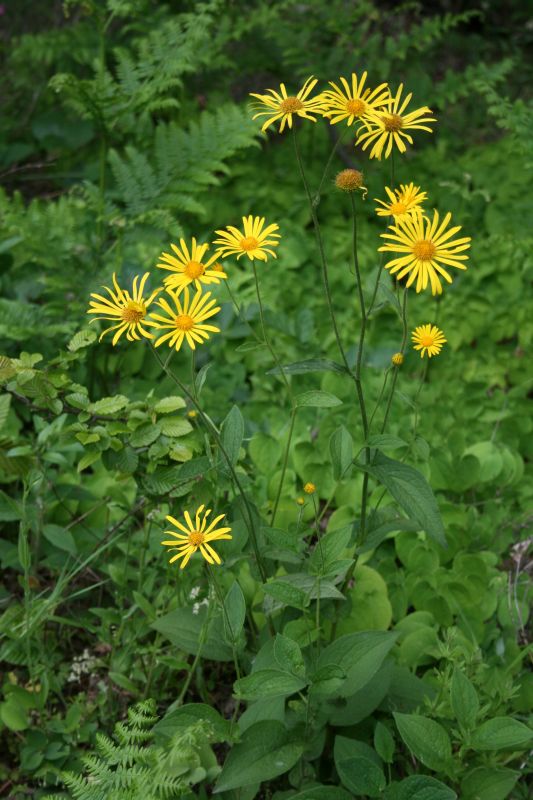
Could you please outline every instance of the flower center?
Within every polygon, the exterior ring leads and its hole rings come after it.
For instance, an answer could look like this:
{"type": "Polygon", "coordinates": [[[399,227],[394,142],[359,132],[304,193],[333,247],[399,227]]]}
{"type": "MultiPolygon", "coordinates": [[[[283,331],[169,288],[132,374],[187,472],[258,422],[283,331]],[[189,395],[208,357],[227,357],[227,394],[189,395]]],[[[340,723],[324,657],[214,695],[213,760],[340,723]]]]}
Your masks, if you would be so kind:
{"type": "Polygon", "coordinates": [[[197,547],[203,543],[205,539],[205,535],[199,531],[193,531],[188,534],[188,537],[190,544],[197,547]]]}
{"type": "Polygon", "coordinates": [[[426,240],[420,240],[413,245],[413,252],[414,256],[422,261],[430,261],[436,252],[436,248],[432,241],[426,240]]]}
{"type": "Polygon", "coordinates": [[[219,272],[223,272],[224,266],[219,262],[218,261],[214,263],[211,268],[215,271],[219,272]]]}
{"type": "Polygon", "coordinates": [[[434,339],[432,335],[428,334],[420,336],[420,343],[421,343],[423,347],[431,347],[434,343],[434,339]]]}
{"type": "Polygon", "coordinates": [[[400,202],[396,202],[396,203],[391,204],[390,209],[389,209],[391,214],[394,215],[398,215],[406,213],[407,207],[404,203],[400,202]]]}
{"type": "Polygon", "coordinates": [[[396,114],[392,114],[387,116],[384,120],[384,125],[386,130],[390,132],[396,132],[400,130],[403,126],[403,120],[401,116],[396,114]]]}
{"type": "Polygon", "coordinates": [[[244,237],[240,243],[240,247],[245,251],[251,251],[257,248],[259,244],[258,240],[254,237],[244,237]]]}
{"type": "Polygon", "coordinates": [[[289,96],[283,100],[280,104],[280,109],[283,113],[288,114],[296,112],[304,108],[304,104],[298,98],[293,96],[289,96]]]}
{"type": "Polygon", "coordinates": [[[122,319],[126,322],[132,324],[139,323],[144,317],[146,310],[143,304],[138,303],[134,301],[128,301],[125,307],[122,311],[122,319]]]}
{"type": "Polygon", "coordinates": [[[190,261],[186,266],[184,270],[184,274],[191,279],[195,279],[204,274],[205,269],[204,266],[200,262],[194,261],[190,261]]]}
{"type": "Polygon", "coordinates": [[[185,314],[183,314],[176,317],[175,322],[175,326],[179,329],[183,331],[187,331],[194,327],[194,322],[193,318],[185,314]]]}
{"type": "Polygon", "coordinates": [[[365,112],[366,108],[366,103],[359,99],[350,99],[346,104],[346,109],[350,114],[355,116],[359,116],[365,112]]]}

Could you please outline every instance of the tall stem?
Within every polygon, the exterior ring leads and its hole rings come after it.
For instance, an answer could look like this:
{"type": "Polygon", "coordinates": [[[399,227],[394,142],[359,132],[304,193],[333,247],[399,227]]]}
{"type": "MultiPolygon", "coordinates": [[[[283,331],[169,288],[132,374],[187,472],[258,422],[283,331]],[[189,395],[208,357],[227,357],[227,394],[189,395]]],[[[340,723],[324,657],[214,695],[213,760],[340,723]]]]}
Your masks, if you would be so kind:
{"type": "MultiPolygon", "coordinates": [[[[395,369],[393,375],[392,382],[381,430],[382,435],[385,431],[398,379],[399,369],[395,369]]],[[[402,341],[400,351],[403,355],[405,349],[407,337],[407,286],[404,290],[402,306],[402,329],[403,327],[402,341]]]]}
{"type": "Polygon", "coordinates": [[[336,141],[331,151],[327,162],[317,191],[313,200],[314,206],[316,208],[320,201],[321,195],[321,191],[325,180],[328,174],[331,163],[347,132],[349,128],[345,128],[336,141]]]}
{"type": "MultiPolygon", "coordinates": [[[[235,672],[237,680],[241,678],[236,648],[236,637],[231,625],[224,598],[216,576],[215,571],[212,566],[208,562],[207,566],[212,585],[219,602],[221,606],[225,625],[230,639],[235,672]]],[[[237,716],[240,703],[238,699],[232,717],[232,723],[234,722],[237,716]]]]}

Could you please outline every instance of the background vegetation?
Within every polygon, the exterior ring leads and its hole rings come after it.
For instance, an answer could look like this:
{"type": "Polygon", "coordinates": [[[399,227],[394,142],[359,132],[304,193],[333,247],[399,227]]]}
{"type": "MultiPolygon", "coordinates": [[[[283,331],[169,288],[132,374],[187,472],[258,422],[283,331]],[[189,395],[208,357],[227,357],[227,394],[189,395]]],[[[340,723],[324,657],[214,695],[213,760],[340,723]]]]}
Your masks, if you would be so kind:
{"type": "MultiPolygon", "coordinates": [[[[526,3],[401,3],[370,0],[155,2],[148,0],[73,0],[36,4],[21,0],[0,5],[1,108],[0,129],[0,336],[1,619],[0,796],[65,796],[64,774],[73,797],[171,797],[191,791],[205,797],[225,764],[218,786],[226,799],[362,797],[501,800],[527,797],[525,727],[533,693],[528,625],[528,547],[533,516],[533,420],[531,416],[533,313],[532,201],[531,23],[526,3]],[[230,724],[234,675],[228,643],[210,633],[192,670],[209,589],[202,565],[194,560],[183,574],[168,566],[160,544],[165,512],[218,498],[232,521],[235,539],[224,547],[220,580],[229,592],[236,579],[246,601],[246,630],[260,632],[242,647],[243,661],[257,670],[276,664],[301,677],[301,650],[309,646],[306,608],[265,593],[249,555],[241,509],[196,420],[145,346],[92,345],[97,334],[85,316],[89,294],[117,273],[126,285],[180,235],[201,237],[251,212],[281,224],[280,259],[260,269],[269,327],[285,363],[336,356],[322,291],[310,217],[289,140],[261,136],[247,109],[248,93],[286,82],[295,88],[312,73],[324,81],[367,68],[373,82],[404,83],[440,122],[397,166],[397,180],[423,186],[432,202],[453,211],[473,241],[468,271],[440,299],[417,298],[419,321],[436,320],[450,343],[434,362],[418,398],[421,367],[416,353],[407,355],[393,409],[388,454],[418,467],[437,494],[449,546],[443,550],[412,525],[391,522],[386,502],[373,519],[370,544],[361,555],[338,632],[396,632],[390,657],[373,658],[366,681],[358,674],[351,695],[336,696],[333,673],[314,679],[316,709],[310,717],[297,690],[269,698],[247,683],[237,732],[230,724]],[[99,735],[99,755],[90,757],[89,773],[113,782],[117,767],[131,784],[99,796],[81,777],[83,753],[93,752],[99,735]],[[264,610],[277,613],[278,654],[270,646],[264,610]],[[405,727],[415,714],[425,721],[418,733],[405,727]],[[294,736],[306,720],[304,753],[294,736]],[[236,744],[239,733],[260,723],[264,726],[236,744]],[[114,743],[107,737],[131,710],[114,743]],[[440,748],[435,726],[448,737],[440,748]],[[260,767],[281,762],[281,773],[260,767]]],[[[223,333],[198,353],[203,407],[218,425],[235,404],[247,421],[238,467],[262,525],[276,493],[289,412],[268,351],[252,346],[259,323],[252,273],[232,266],[230,283],[244,309],[240,319],[221,286],[223,333]]],[[[342,398],[343,406],[300,413],[276,531],[265,534],[264,550],[278,576],[302,571],[304,538],[314,506],[296,503],[306,480],[316,483],[324,532],[349,531],[329,553],[333,564],[348,546],[362,475],[355,471],[340,481],[331,464],[329,437],[342,425],[360,438],[359,418],[350,384],[333,372],[295,374],[296,390],[324,389],[342,398]]],[[[353,360],[358,326],[350,262],[350,209],[328,181],[319,207],[339,317],[353,360]]],[[[373,197],[380,197],[390,169],[345,145],[335,165],[363,169],[369,190],[359,254],[368,288],[375,278],[378,233],[373,197]]],[[[374,400],[399,338],[395,310],[384,294],[365,351],[365,381],[374,400]]],[[[305,162],[316,187],[331,147],[328,125],[301,129],[305,162]]],[[[188,381],[190,362],[176,356],[174,367],[188,381]]]]}

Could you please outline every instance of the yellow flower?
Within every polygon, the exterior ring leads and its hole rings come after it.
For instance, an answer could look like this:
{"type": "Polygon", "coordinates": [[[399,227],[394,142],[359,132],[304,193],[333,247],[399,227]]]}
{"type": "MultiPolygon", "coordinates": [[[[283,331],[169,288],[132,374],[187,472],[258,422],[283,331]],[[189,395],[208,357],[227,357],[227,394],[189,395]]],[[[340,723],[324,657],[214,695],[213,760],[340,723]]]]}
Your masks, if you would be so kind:
{"type": "Polygon", "coordinates": [[[227,276],[216,262],[217,258],[216,254],[204,262],[205,254],[210,246],[206,244],[198,245],[194,236],[189,250],[184,239],[180,239],[180,247],[174,244],[170,245],[176,256],[166,253],[161,253],[160,260],[157,266],[173,273],[163,280],[166,287],[178,290],[178,294],[187,286],[193,283],[196,289],[201,289],[203,284],[220,283],[220,279],[226,279],[227,276]]]}
{"type": "Polygon", "coordinates": [[[337,188],[345,192],[353,192],[359,189],[363,192],[363,199],[365,199],[368,189],[363,185],[364,181],[364,174],[358,170],[349,168],[341,171],[336,175],[335,184],[337,188]]]}
{"type": "Polygon", "coordinates": [[[305,493],[309,494],[313,494],[316,490],[316,486],[312,482],[308,482],[304,485],[303,489],[305,493]]]}
{"type": "Polygon", "coordinates": [[[118,323],[104,330],[99,337],[99,342],[108,331],[116,331],[112,341],[113,347],[125,332],[128,341],[140,340],[143,336],[152,339],[154,335],[143,326],[154,326],[146,317],[148,308],[162,288],[156,289],[147,299],[143,297],[144,287],[150,273],[146,272],[138,284],[139,276],[133,278],[132,295],[126,290],[120,289],[114,272],[112,276],[114,291],[106,286],[102,287],[108,292],[109,298],[100,295],[95,293],[91,293],[90,309],[86,313],[101,315],[90,321],[101,320],[112,321],[118,323]]]}
{"type": "Polygon", "coordinates": [[[280,227],[276,224],[272,224],[264,228],[265,218],[250,216],[242,218],[244,232],[232,226],[227,226],[226,230],[219,230],[215,231],[223,238],[214,240],[214,244],[222,245],[217,251],[217,256],[219,255],[223,258],[237,254],[237,260],[246,254],[250,260],[258,259],[263,261],[267,261],[267,254],[276,258],[276,254],[269,248],[278,247],[280,235],[276,232],[280,227]]]}
{"type": "Polygon", "coordinates": [[[192,409],[187,412],[187,416],[191,419],[195,419],[197,416],[197,411],[193,409],[192,409]]]}
{"type": "Polygon", "coordinates": [[[343,89],[330,80],[329,84],[333,87],[334,91],[326,90],[323,94],[326,104],[325,116],[329,118],[331,124],[335,124],[343,120],[347,120],[347,126],[351,125],[357,120],[368,117],[372,112],[376,112],[386,103],[390,96],[388,85],[384,83],[380,84],[376,89],[364,88],[367,76],[366,70],[359,80],[354,72],[351,77],[351,88],[344,76],[339,79],[342,85],[343,89]]]}
{"type": "Polygon", "coordinates": [[[203,294],[201,290],[197,291],[191,302],[189,289],[184,286],[182,300],[173,290],[167,290],[166,294],[172,302],[174,309],[164,297],[158,300],[156,305],[169,315],[167,317],[152,313],[150,318],[157,329],[169,329],[169,332],[159,337],[154,344],[156,348],[166,341],[170,347],[179,351],[185,338],[190,348],[194,350],[197,343],[203,344],[209,337],[210,332],[216,333],[221,331],[217,326],[203,324],[205,320],[213,316],[220,311],[220,307],[216,305],[216,300],[208,300],[211,296],[210,292],[203,294]]]}
{"type": "Polygon", "coordinates": [[[303,497],[299,496],[296,500],[296,503],[301,506],[302,506],[305,504],[305,500],[303,497]]]}
{"type": "Polygon", "coordinates": [[[322,94],[312,98],[308,97],[318,81],[311,76],[307,80],[296,96],[288,95],[284,84],[280,84],[280,93],[272,89],[266,90],[271,94],[257,94],[251,93],[252,97],[257,98],[258,102],[252,104],[252,108],[255,112],[253,119],[263,116],[270,117],[264,123],[261,130],[264,131],[277,120],[281,119],[279,132],[282,133],[287,123],[290,129],[293,124],[293,114],[316,122],[316,118],[310,114],[322,114],[324,99],[322,94]]]}
{"type": "Polygon", "coordinates": [[[412,334],[413,348],[420,351],[421,358],[427,353],[429,359],[434,355],[438,355],[443,345],[447,340],[445,339],[442,331],[435,326],[430,324],[420,326],[416,327],[412,334]]]}
{"type": "Polygon", "coordinates": [[[407,113],[406,109],[412,97],[411,92],[401,101],[401,95],[404,87],[401,83],[395,96],[390,96],[381,111],[371,114],[368,119],[364,120],[364,125],[358,131],[357,145],[361,143],[364,151],[370,144],[373,144],[369,157],[381,159],[385,147],[385,158],[389,158],[394,143],[400,152],[404,153],[407,149],[403,139],[412,145],[413,141],[407,130],[424,130],[431,133],[432,129],[426,124],[437,121],[431,116],[432,111],[425,106],[407,113]]]}
{"type": "Polygon", "coordinates": [[[451,240],[461,229],[461,225],[447,229],[452,215],[447,214],[439,226],[439,213],[435,210],[432,219],[420,215],[402,220],[398,220],[397,224],[388,228],[392,233],[380,234],[391,241],[380,247],[379,251],[400,253],[401,255],[385,264],[385,268],[390,270],[391,274],[397,273],[398,281],[410,273],[406,286],[411,286],[416,279],[416,292],[418,293],[427,287],[430,281],[433,295],[442,294],[441,275],[449,284],[453,280],[443,265],[465,270],[467,266],[462,263],[469,257],[460,253],[470,247],[471,238],[467,237],[451,240]]]}
{"type": "Polygon", "coordinates": [[[400,183],[400,189],[395,189],[394,192],[388,187],[384,187],[389,198],[389,202],[374,198],[383,207],[375,209],[378,216],[385,217],[392,216],[396,221],[405,219],[407,217],[413,216],[423,211],[421,205],[427,198],[427,193],[420,191],[420,187],[416,187],[413,183],[406,185],[400,183]]]}
{"type": "Polygon", "coordinates": [[[394,354],[391,358],[392,363],[396,366],[400,366],[404,363],[404,358],[403,353],[399,352],[394,354]]]}
{"type": "Polygon", "coordinates": [[[226,516],[222,514],[214,518],[206,528],[208,518],[211,513],[211,509],[207,509],[201,517],[205,507],[203,504],[197,509],[194,523],[188,511],[183,512],[187,527],[171,516],[166,516],[166,520],[176,527],[182,533],[172,530],[168,530],[164,532],[176,538],[172,540],[164,540],[161,544],[179,552],[168,561],[172,563],[179,559],[183,559],[180,566],[182,570],[195,552],[199,549],[202,556],[210,564],[221,563],[220,557],[210,545],[210,542],[221,540],[229,540],[233,538],[229,533],[230,527],[216,528],[217,524],[226,516]]]}

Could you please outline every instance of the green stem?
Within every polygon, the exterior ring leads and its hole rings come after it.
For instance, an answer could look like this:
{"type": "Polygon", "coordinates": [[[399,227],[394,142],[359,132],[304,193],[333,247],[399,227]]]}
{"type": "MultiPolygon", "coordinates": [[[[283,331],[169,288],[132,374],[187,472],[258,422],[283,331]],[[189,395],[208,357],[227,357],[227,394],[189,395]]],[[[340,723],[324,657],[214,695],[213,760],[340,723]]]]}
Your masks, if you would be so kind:
{"type": "MultiPolygon", "coordinates": [[[[393,375],[391,387],[381,429],[381,433],[382,435],[385,431],[395,391],[399,373],[399,369],[395,369],[393,375]]],[[[403,330],[401,347],[399,352],[404,353],[407,337],[407,295],[408,291],[405,286],[404,290],[402,308],[402,326],[403,330]]]]}
{"type": "Polygon", "coordinates": [[[194,396],[180,380],[166,365],[162,360],[150,341],[151,349],[156,359],[163,370],[167,375],[180,389],[194,406],[197,411],[200,418],[205,426],[213,435],[230,471],[236,487],[242,499],[246,513],[247,520],[246,521],[252,543],[257,564],[261,577],[263,583],[266,582],[267,574],[260,553],[255,530],[253,515],[249,502],[232,462],[223,444],[219,433],[216,427],[209,417],[205,414],[194,396]]]}
{"type": "MultiPolygon", "coordinates": [[[[214,590],[222,609],[225,624],[230,638],[233,659],[235,670],[236,678],[238,681],[241,677],[236,648],[236,637],[233,631],[227,611],[223,594],[217,580],[215,572],[212,566],[208,562],[207,567],[214,590]]],[[[235,722],[239,708],[240,702],[237,698],[237,702],[232,717],[232,724],[235,722]]]]}
{"type": "Polygon", "coordinates": [[[283,457],[282,470],[278,487],[272,513],[271,525],[274,526],[283,486],[288,463],[291,442],[293,434],[295,421],[298,407],[294,406],[291,409],[289,429],[288,436],[283,457]]]}
{"type": "Polygon", "coordinates": [[[385,370],[384,378],[380,392],[374,409],[370,417],[369,422],[369,431],[370,431],[375,415],[381,404],[382,399],[384,394],[390,371],[390,367],[385,370]]]}
{"type": "MultiPolygon", "coordinates": [[[[367,320],[370,315],[374,306],[385,261],[386,252],[382,252],[374,287],[367,313],[367,320]]],[[[391,153],[391,189],[393,189],[395,180],[394,159],[394,150],[391,153]]],[[[387,217],[387,228],[391,223],[394,223],[394,217],[387,217]]]]}
{"type": "Polygon", "coordinates": [[[331,151],[327,162],[318,188],[314,198],[313,203],[315,208],[317,207],[320,201],[321,197],[321,191],[325,180],[329,171],[330,166],[334,156],[341,144],[349,128],[345,128],[336,141],[331,151]]]}
{"type": "Polygon", "coordinates": [[[207,637],[208,630],[212,615],[212,607],[209,603],[205,619],[201,628],[198,640],[198,649],[184,684],[176,702],[177,706],[181,705],[190,685],[192,678],[200,660],[203,646],[207,637]]]}
{"type": "Polygon", "coordinates": [[[253,327],[249,322],[244,316],[242,309],[239,305],[229,285],[229,281],[224,281],[225,287],[229,295],[237,315],[241,322],[247,326],[254,337],[257,341],[263,344],[263,342],[257,334],[253,327]]]}

